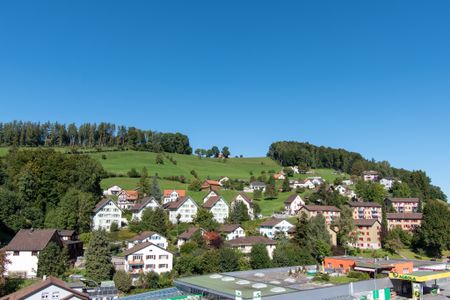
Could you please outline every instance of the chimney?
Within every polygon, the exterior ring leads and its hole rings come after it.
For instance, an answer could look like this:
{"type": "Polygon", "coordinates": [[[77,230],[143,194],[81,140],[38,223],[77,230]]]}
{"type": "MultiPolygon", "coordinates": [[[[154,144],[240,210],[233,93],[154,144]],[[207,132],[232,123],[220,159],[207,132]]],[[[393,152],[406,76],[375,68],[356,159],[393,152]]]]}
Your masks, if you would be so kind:
{"type": "Polygon", "coordinates": [[[43,280],[45,281],[47,279],[47,275],[43,275],[43,280]]]}

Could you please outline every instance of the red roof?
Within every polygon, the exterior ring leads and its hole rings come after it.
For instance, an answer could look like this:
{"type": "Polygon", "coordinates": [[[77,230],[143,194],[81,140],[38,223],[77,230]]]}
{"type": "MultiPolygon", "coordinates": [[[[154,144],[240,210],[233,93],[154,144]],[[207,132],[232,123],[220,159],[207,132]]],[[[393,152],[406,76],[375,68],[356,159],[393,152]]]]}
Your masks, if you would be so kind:
{"type": "Polygon", "coordinates": [[[164,189],[163,196],[165,197],[169,197],[172,192],[176,192],[179,196],[179,197],[183,197],[186,196],[186,190],[176,190],[166,189],[165,191],[164,189]]]}
{"type": "Polygon", "coordinates": [[[137,190],[122,190],[121,194],[124,193],[126,194],[127,200],[137,200],[139,198],[139,194],[137,190]]]}
{"type": "Polygon", "coordinates": [[[203,186],[212,186],[210,185],[217,186],[221,186],[220,182],[213,180],[205,180],[202,185],[203,186]]]}

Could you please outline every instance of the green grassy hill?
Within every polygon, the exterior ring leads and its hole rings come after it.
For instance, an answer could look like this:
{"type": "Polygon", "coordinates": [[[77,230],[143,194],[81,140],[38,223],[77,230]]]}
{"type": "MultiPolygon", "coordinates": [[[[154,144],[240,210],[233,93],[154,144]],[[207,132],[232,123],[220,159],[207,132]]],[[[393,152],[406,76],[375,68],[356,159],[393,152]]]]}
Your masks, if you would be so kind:
{"type": "MultiPolygon", "coordinates": [[[[212,179],[218,179],[222,176],[227,176],[233,179],[238,179],[249,180],[251,171],[256,176],[260,175],[262,171],[280,171],[282,168],[278,163],[266,157],[246,158],[231,158],[226,160],[211,158],[204,158],[200,159],[195,155],[166,154],[176,161],[176,165],[172,162],[164,155],[164,164],[156,164],[156,152],[130,151],[94,152],[87,154],[99,161],[107,171],[122,176],[103,179],[101,183],[102,188],[106,188],[113,185],[118,185],[126,189],[131,189],[136,187],[139,179],[127,177],[127,173],[132,167],[139,171],[144,167],[147,168],[150,175],[157,173],[159,177],[174,176],[184,176],[192,180],[191,170],[195,170],[201,179],[205,179],[208,177],[212,179]]],[[[284,205],[283,203],[291,193],[279,193],[276,199],[258,201],[263,215],[267,216],[275,212],[283,209],[284,205]]],[[[309,176],[321,176],[328,182],[333,182],[337,176],[348,176],[344,174],[336,174],[335,170],[327,169],[317,169],[306,175],[296,174],[295,178],[305,178],[309,176]]],[[[187,190],[187,184],[161,179],[160,182],[161,189],[183,189],[187,190]]],[[[223,190],[219,193],[224,197],[226,201],[231,202],[238,192],[231,190],[223,190]]],[[[207,192],[193,192],[189,191],[188,194],[200,204],[207,192]]],[[[7,154],[7,148],[0,148],[0,156],[7,154]]],[[[55,148],[59,151],[67,151],[67,148],[55,148]]],[[[308,191],[301,196],[307,196],[308,191]]],[[[281,180],[277,183],[281,186],[281,180]]]]}

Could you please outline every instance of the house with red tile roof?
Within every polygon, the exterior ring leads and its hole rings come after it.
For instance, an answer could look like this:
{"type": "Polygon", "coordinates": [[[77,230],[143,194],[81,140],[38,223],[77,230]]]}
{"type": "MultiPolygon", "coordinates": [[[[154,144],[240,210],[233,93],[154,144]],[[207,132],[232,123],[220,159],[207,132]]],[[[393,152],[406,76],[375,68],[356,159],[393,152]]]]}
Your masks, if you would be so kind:
{"type": "Polygon", "coordinates": [[[223,197],[219,196],[213,196],[206,199],[207,200],[203,203],[202,207],[210,211],[213,215],[215,220],[219,223],[224,223],[228,217],[229,215],[229,207],[223,197]]]}
{"type": "Polygon", "coordinates": [[[221,189],[221,185],[219,181],[213,180],[206,180],[202,183],[201,187],[201,191],[208,191],[212,190],[214,191],[219,190],[221,189]]]}
{"type": "Polygon", "coordinates": [[[139,192],[136,190],[122,190],[119,194],[117,204],[120,209],[131,209],[139,198],[139,192]]]}
{"type": "Polygon", "coordinates": [[[187,196],[186,195],[186,190],[173,190],[167,189],[163,191],[163,204],[166,204],[170,202],[176,201],[178,198],[187,196]]]}

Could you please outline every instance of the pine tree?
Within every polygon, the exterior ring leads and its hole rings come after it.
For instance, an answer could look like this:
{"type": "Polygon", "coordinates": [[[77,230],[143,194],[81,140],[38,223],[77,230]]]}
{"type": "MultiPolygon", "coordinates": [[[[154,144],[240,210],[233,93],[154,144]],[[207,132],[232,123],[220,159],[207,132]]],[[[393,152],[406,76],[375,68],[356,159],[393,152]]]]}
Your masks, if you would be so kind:
{"type": "Polygon", "coordinates": [[[5,251],[1,249],[0,250],[0,296],[4,296],[5,295],[1,292],[5,290],[6,283],[7,269],[7,265],[11,262],[8,258],[5,251]]]}
{"type": "Polygon", "coordinates": [[[115,285],[120,291],[126,293],[131,290],[132,280],[130,276],[126,271],[122,270],[119,270],[114,274],[113,279],[115,285]]]}
{"type": "Polygon", "coordinates": [[[154,231],[166,236],[168,231],[168,217],[164,209],[160,207],[153,209],[145,209],[142,215],[142,219],[140,225],[142,231],[154,231]]]}
{"type": "Polygon", "coordinates": [[[291,187],[290,187],[288,175],[287,177],[286,175],[283,181],[282,188],[283,192],[287,192],[291,191],[291,187]]]}
{"type": "Polygon", "coordinates": [[[148,172],[146,167],[144,167],[141,172],[138,187],[140,188],[140,192],[144,195],[149,195],[151,194],[151,190],[150,185],[148,181],[148,172]]]}
{"type": "Polygon", "coordinates": [[[155,198],[156,200],[160,202],[162,198],[162,194],[160,186],[156,174],[154,177],[153,175],[152,182],[150,188],[149,194],[155,198]]]}
{"type": "Polygon", "coordinates": [[[68,264],[68,255],[67,248],[60,249],[62,248],[54,242],[50,242],[39,254],[37,276],[41,277],[45,275],[50,276],[61,276],[67,270],[68,264]]]}
{"type": "Polygon", "coordinates": [[[86,274],[89,279],[93,280],[98,283],[105,280],[110,280],[113,272],[113,266],[111,260],[111,255],[109,247],[109,242],[106,235],[106,232],[102,230],[92,232],[92,235],[86,250],[85,256],[86,260],[86,274]]]}
{"type": "Polygon", "coordinates": [[[252,247],[250,255],[250,264],[252,268],[253,269],[257,269],[270,268],[271,264],[271,261],[269,256],[265,245],[263,244],[257,244],[252,247]]]}

